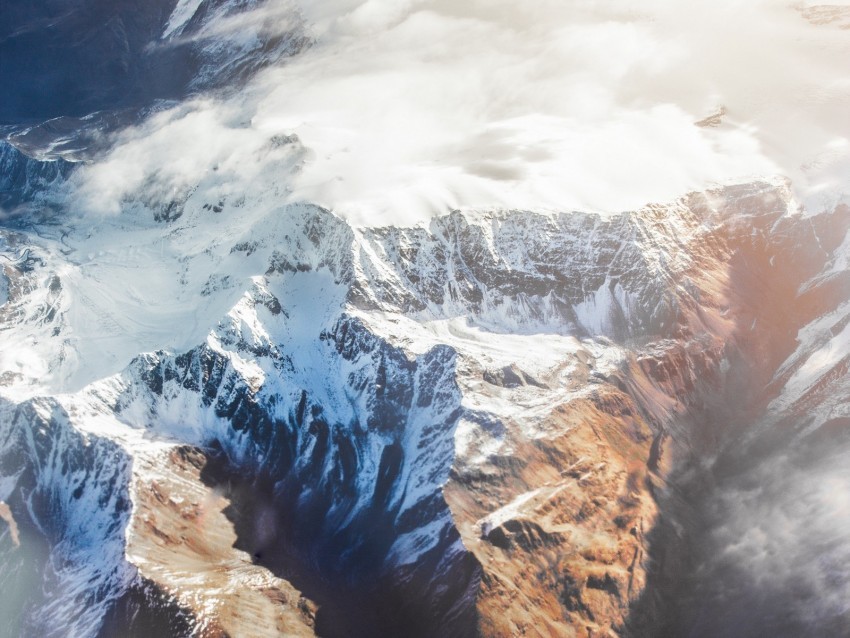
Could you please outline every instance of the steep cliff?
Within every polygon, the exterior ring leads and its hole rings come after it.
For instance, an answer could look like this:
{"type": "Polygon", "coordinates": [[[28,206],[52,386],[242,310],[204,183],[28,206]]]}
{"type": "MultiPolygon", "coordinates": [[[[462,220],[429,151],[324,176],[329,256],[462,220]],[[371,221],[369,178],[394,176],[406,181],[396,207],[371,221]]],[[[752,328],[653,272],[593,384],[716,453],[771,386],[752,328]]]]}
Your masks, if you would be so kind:
{"type": "Polygon", "coordinates": [[[497,211],[459,211],[412,228],[354,228],[318,206],[267,208],[251,197],[214,211],[202,187],[189,192],[177,217],[162,218],[157,201],[106,220],[96,231],[75,222],[60,236],[4,232],[3,340],[30,339],[27,351],[10,347],[3,358],[2,499],[22,530],[20,549],[4,531],[3,574],[35,573],[28,603],[15,626],[53,636],[72,624],[80,635],[115,635],[166,627],[175,635],[391,635],[454,636],[654,634],[672,618],[668,609],[693,533],[677,506],[698,468],[752,425],[812,432],[844,410],[842,342],[846,297],[846,208],[814,217],[800,213],[782,182],[730,187],[615,216],[497,211]],[[127,268],[147,272],[127,289],[127,268]]]}

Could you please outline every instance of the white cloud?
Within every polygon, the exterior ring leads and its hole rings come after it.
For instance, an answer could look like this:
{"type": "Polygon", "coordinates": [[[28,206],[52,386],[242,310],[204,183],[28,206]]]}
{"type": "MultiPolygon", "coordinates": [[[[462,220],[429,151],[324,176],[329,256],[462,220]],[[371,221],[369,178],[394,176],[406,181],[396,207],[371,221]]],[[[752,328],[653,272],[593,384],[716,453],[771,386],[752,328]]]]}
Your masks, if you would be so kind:
{"type": "MultiPolygon", "coordinates": [[[[229,164],[234,178],[253,179],[250,159],[272,134],[296,133],[313,153],[296,175],[286,177],[290,200],[306,199],[330,206],[357,223],[410,222],[453,207],[490,206],[616,211],[671,198],[710,184],[777,172],[792,177],[805,201],[830,203],[849,180],[847,141],[850,137],[850,86],[845,71],[850,31],[806,21],[800,10],[779,1],[681,3],[670,0],[650,0],[641,3],[540,0],[534,3],[474,0],[306,0],[297,7],[317,43],[297,57],[259,75],[242,96],[212,98],[157,117],[123,139],[111,157],[82,176],[95,185],[97,208],[115,208],[120,198],[136,190],[152,170],[163,183],[196,181],[215,165],[229,164]],[[716,128],[697,128],[693,123],[725,107],[724,123],[716,128]]],[[[282,0],[268,3],[247,21],[296,9],[282,0]]]]}
{"type": "Polygon", "coordinates": [[[798,440],[764,457],[752,450],[738,456],[733,470],[726,464],[706,503],[699,504],[703,529],[693,542],[694,552],[700,561],[691,575],[684,575],[683,581],[696,576],[696,590],[682,593],[693,595],[703,610],[691,618],[695,624],[687,629],[692,636],[743,635],[835,635],[834,627],[845,626],[850,607],[850,582],[845,578],[850,565],[850,550],[846,531],[850,522],[850,472],[847,467],[847,444],[834,429],[819,441],[798,440]]]}

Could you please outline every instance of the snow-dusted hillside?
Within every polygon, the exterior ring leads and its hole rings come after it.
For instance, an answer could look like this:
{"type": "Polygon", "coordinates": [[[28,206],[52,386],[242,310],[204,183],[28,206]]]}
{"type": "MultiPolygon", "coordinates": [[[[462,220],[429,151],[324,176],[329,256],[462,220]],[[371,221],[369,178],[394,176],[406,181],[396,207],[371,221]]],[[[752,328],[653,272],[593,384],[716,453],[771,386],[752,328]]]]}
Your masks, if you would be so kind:
{"type": "Polygon", "coordinates": [[[80,0],[72,10],[52,0],[4,9],[0,27],[0,79],[9,97],[0,107],[0,619],[0,636],[92,637],[141,636],[483,636],[846,635],[848,544],[847,426],[850,422],[850,213],[846,201],[847,138],[844,10],[772,2],[687,7],[659,0],[641,6],[543,2],[531,8],[501,3],[255,0],[80,0]]]}
{"type": "MultiPolygon", "coordinates": [[[[275,206],[273,192],[245,193],[240,199],[209,198],[216,182],[192,188],[169,214],[146,196],[95,225],[71,212],[59,224],[3,233],[3,494],[18,523],[45,553],[34,557],[48,600],[32,597],[19,618],[20,626],[59,636],[73,622],[81,635],[96,635],[116,602],[143,590],[168,621],[183,609],[197,630],[276,635],[272,619],[289,609],[291,631],[340,631],[356,618],[364,636],[375,630],[450,635],[505,631],[493,608],[492,579],[527,561],[515,552],[488,559],[513,521],[539,517],[540,507],[556,507],[571,490],[603,490],[609,512],[624,508],[609,496],[622,489],[643,490],[630,475],[658,475],[692,452],[711,453],[705,407],[725,393],[734,395],[742,409],[772,397],[768,414],[799,403],[806,388],[840,381],[840,329],[826,342],[822,327],[840,320],[844,241],[834,232],[846,223],[844,209],[817,217],[801,216],[785,184],[765,182],[688,196],[677,203],[614,216],[463,210],[414,227],[356,228],[316,205],[275,206]],[[632,440],[628,447],[577,455],[584,425],[600,418],[632,440]],[[185,576],[219,560],[234,583],[253,562],[261,566],[244,590],[198,584],[185,576]],[[225,512],[238,553],[212,539],[202,550],[207,512],[225,512]],[[244,597],[271,587],[282,593],[253,620],[235,612],[244,597]],[[771,305],[805,298],[822,289],[819,306],[771,317],[771,305]],[[783,283],[757,293],[748,280],[775,274],[783,283]],[[507,469],[526,455],[532,464],[511,479],[507,469]],[[742,373],[753,375],[743,399],[734,386],[742,373]],[[318,616],[304,601],[293,585],[321,605],[318,616]],[[782,344],[804,326],[796,351],[782,344]],[[228,511],[210,500],[215,492],[231,501],[228,511]],[[523,450],[529,446],[551,450],[547,459],[523,450]],[[760,333],[759,321],[778,322],[766,334],[760,333]],[[617,427],[630,409],[636,422],[617,427]]],[[[616,612],[581,601],[521,612],[555,627],[571,627],[580,616],[600,627],[623,627],[644,586],[605,589],[620,606],[616,612]]],[[[809,411],[811,430],[846,408],[836,390],[809,411]]],[[[625,540],[603,526],[592,534],[647,550],[642,534],[625,540]]],[[[557,556],[575,547],[577,531],[549,544],[557,556]]],[[[517,627],[519,610],[506,601],[494,608],[517,627]]],[[[647,534],[654,516],[648,491],[640,499],[647,534]]],[[[649,568],[646,557],[630,569],[649,568]]]]}

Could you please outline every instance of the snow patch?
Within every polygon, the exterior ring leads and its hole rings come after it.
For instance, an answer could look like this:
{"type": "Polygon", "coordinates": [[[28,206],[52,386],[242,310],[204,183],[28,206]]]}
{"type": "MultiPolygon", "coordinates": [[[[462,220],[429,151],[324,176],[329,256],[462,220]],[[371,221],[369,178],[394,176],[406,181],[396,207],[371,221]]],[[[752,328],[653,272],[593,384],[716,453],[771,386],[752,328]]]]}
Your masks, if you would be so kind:
{"type": "Polygon", "coordinates": [[[179,30],[191,19],[204,0],[179,0],[171,14],[161,38],[166,39],[179,30]]]}

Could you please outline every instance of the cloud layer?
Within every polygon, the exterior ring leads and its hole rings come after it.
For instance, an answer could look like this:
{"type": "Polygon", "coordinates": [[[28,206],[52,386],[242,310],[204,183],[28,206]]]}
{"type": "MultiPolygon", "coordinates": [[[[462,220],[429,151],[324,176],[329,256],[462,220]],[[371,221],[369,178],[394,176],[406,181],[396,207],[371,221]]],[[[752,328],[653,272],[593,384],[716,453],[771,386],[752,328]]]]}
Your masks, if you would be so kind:
{"type": "Polygon", "coordinates": [[[678,632],[696,638],[720,636],[845,636],[850,618],[850,582],[846,576],[850,567],[850,548],[846,531],[850,522],[850,470],[847,463],[850,442],[843,434],[846,424],[805,439],[794,440],[760,458],[758,450],[739,455],[739,465],[725,468],[706,502],[698,504],[704,519],[691,548],[699,560],[692,574],[683,574],[683,581],[692,578],[697,585],[684,602],[695,606],[678,632]]]}
{"type": "Polygon", "coordinates": [[[409,223],[455,207],[506,207],[616,211],[676,198],[690,189],[772,173],[792,177],[802,199],[813,208],[832,204],[849,181],[850,81],[845,72],[850,33],[823,13],[777,1],[691,3],[651,0],[642,3],[541,0],[530,5],[502,0],[321,0],[297,2],[270,0],[249,19],[291,11],[316,40],[313,48],[257,76],[243,94],[194,102],[125,133],[112,155],[83,174],[81,207],[112,211],[152,174],[165,185],[195,183],[215,166],[232,165],[234,185],[256,188],[251,160],[272,135],[296,134],[309,152],[298,172],[282,174],[290,200],[309,200],[328,206],[356,223],[409,223]],[[724,109],[719,126],[695,127],[695,123],[724,109]]]}

